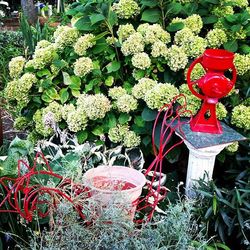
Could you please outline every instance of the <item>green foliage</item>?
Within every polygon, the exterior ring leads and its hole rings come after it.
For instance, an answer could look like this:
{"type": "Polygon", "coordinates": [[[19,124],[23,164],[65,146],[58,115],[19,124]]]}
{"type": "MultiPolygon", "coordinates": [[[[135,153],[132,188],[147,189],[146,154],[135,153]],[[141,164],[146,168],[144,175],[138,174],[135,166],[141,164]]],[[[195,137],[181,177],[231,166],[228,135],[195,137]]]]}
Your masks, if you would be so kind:
{"type": "Polygon", "coordinates": [[[35,27],[32,27],[28,22],[26,17],[22,14],[20,20],[20,28],[23,36],[24,42],[25,47],[29,49],[28,50],[29,54],[32,54],[35,50],[36,44],[41,40],[50,40],[51,38],[51,32],[53,29],[49,27],[47,23],[42,28],[38,20],[35,27]]]}
{"type": "Polygon", "coordinates": [[[233,170],[226,175],[231,178],[234,177],[234,184],[231,188],[218,186],[214,181],[206,182],[203,180],[198,180],[199,186],[196,191],[202,197],[202,201],[198,200],[196,213],[200,218],[202,223],[204,223],[208,229],[208,235],[212,236],[216,232],[221,241],[231,244],[237,245],[237,242],[231,242],[231,237],[235,234],[239,245],[240,244],[248,250],[250,239],[250,233],[249,220],[250,206],[249,202],[250,198],[250,169],[247,168],[241,172],[233,170]]]}
{"type": "MultiPolygon", "coordinates": [[[[21,24],[26,43],[34,53],[32,59],[25,63],[24,68],[19,70],[20,75],[32,74],[37,79],[30,85],[24,84],[22,78],[9,84],[5,90],[5,94],[9,108],[15,111],[15,115],[27,120],[27,126],[23,129],[28,129],[37,137],[49,136],[53,134],[53,130],[49,122],[45,124],[51,111],[55,116],[51,118],[61,129],[68,127],[71,132],[76,134],[80,142],[98,140],[105,135],[105,144],[120,142],[124,145],[135,146],[140,145],[144,153],[149,154],[150,150],[148,138],[151,134],[153,122],[158,109],[165,103],[170,101],[178,92],[177,88],[185,82],[185,70],[193,59],[201,54],[207,46],[224,47],[232,51],[248,53],[248,12],[241,6],[235,7],[235,3],[222,4],[214,0],[192,3],[188,1],[152,1],[142,0],[137,3],[132,0],[126,3],[122,0],[118,4],[114,1],[85,1],[72,3],[66,13],[72,20],[73,29],[67,26],[58,27],[52,39],[44,26],[43,31],[37,25],[35,34],[22,17],[21,24]],[[130,137],[129,142],[114,134],[120,126],[127,126],[130,137]],[[35,44],[42,39],[48,39],[51,43],[42,41],[35,50],[35,44]],[[220,11],[220,7],[231,13],[227,15],[220,11]],[[189,30],[189,35],[185,35],[184,28],[189,30]],[[166,81],[170,84],[159,84],[166,81]]],[[[237,94],[237,106],[250,94],[244,78],[249,74],[250,68],[247,64],[250,56],[246,54],[246,59],[238,57],[236,67],[242,75],[237,80],[244,83],[237,94]]],[[[235,105],[228,97],[224,102],[228,111],[232,110],[235,105]]],[[[170,161],[177,160],[176,153],[170,157],[170,161]]],[[[197,112],[198,106],[192,109],[197,112]]],[[[230,116],[226,119],[230,124],[230,116]]],[[[188,91],[184,94],[191,95],[188,91]]]]}
{"type": "Polygon", "coordinates": [[[2,90],[7,82],[10,80],[8,70],[8,64],[11,59],[11,58],[19,56],[23,54],[23,48],[24,48],[23,44],[23,40],[22,33],[18,31],[1,31],[0,34],[0,58],[1,56],[0,64],[1,68],[0,79],[0,89],[2,90]]]}

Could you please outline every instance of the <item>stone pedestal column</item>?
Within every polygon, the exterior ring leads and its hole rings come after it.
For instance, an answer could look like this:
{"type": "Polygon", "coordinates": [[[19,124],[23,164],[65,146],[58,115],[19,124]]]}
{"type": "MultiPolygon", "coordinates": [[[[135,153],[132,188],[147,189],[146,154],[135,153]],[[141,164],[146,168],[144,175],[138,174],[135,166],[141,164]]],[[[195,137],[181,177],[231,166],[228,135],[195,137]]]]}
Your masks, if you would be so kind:
{"type": "Polygon", "coordinates": [[[188,148],[189,149],[189,153],[188,166],[186,180],[186,194],[188,197],[192,197],[195,195],[192,189],[196,184],[196,180],[202,179],[203,178],[206,180],[211,180],[213,172],[215,161],[216,156],[227,146],[231,144],[231,143],[214,146],[198,149],[192,146],[188,141],[184,140],[184,142],[188,148]]]}
{"type": "Polygon", "coordinates": [[[207,133],[195,132],[190,129],[190,125],[186,121],[188,120],[182,119],[185,123],[183,123],[181,127],[178,127],[178,121],[172,122],[172,127],[177,135],[182,138],[189,150],[189,157],[187,169],[186,186],[186,195],[189,197],[193,197],[196,195],[192,189],[199,179],[205,178],[205,180],[211,180],[213,172],[215,161],[216,156],[227,146],[234,142],[239,141],[246,140],[246,138],[233,129],[228,126],[222,122],[221,123],[223,134],[213,134],[207,133]]]}

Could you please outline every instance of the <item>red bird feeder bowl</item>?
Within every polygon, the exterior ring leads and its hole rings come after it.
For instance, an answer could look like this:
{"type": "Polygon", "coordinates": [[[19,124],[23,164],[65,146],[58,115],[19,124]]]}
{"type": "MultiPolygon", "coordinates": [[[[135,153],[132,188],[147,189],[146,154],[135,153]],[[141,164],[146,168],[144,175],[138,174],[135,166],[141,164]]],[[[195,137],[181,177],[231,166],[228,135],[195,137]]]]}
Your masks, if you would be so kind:
{"type": "Polygon", "coordinates": [[[234,53],[225,50],[219,49],[207,49],[202,56],[198,58],[191,64],[187,73],[187,80],[188,86],[190,90],[194,95],[203,100],[203,103],[201,108],[197,115],[191,120],[190,125],[191,130],[195,132],[200,132],[216,134],[220,134],[223,132],[220,124],[216,116],[216,104],[218,103],[218,99],[223,97],[227,95],[232,89],[236,81],[236,70],[233,63],[234,53]],[[204,76],[197,80],[193,81],[191,79],[192,70],[198,63],[202,65],[206,73],[204,76]],[[224,75],[227,70],[232,70],[232,80],[229,79],[224,75]],[[200,90],[198,93],[194,87],[195,84],[200,90]]]}

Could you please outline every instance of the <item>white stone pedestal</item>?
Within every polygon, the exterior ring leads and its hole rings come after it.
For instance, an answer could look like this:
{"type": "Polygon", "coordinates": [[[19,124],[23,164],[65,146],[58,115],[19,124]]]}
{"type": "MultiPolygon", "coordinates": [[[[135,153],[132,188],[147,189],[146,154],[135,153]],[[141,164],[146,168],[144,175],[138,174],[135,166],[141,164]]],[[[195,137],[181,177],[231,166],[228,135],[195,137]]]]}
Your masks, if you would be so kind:
{"type": "Polygon", "coordinates": [[[222,144],[220,145],[203,148],[198,149],[193,147],[188,141],[184,140],[184,144],[185,143],[189,150],[188,168],[187,172],[186,183],[186,195],[191,198],[195,196],[195,192],[191,189],[198,183],[195,181],[204,178],[204,180],[211,180],[212,178],[216,155],[220,153],[224,148],[233,143],[222,144]]]}

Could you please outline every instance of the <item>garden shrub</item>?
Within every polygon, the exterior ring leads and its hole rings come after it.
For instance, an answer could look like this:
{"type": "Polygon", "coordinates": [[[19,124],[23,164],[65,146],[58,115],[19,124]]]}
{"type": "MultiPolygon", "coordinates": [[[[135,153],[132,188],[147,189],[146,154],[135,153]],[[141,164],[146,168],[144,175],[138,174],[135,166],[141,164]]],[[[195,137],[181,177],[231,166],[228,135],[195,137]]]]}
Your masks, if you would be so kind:
{"type": "MultiPolygon", "coordinates": [[[[171,204],[166,211],[167,215],[157,217],[154,222],[143,225],[138,229],[134,223],[123,216],[119,207],[111,202],[108,210],[102,210],[98,217],[93,223],[85,224],[79,221],[77,215],[70,205],[66,204],[61,204],[58,208],[58,213],[54,221],[53,227],[51,231],[46,231],[34,233],[30,243],[31,249],[95,249],[112,250],[110,249],[129,250],[164,249],[168,250],[181,249],[179,250],[192,249],[206,249],[208,243],[191,214],[193,207],[192,201],[180,201],[176,204],[171,204]]],[[[86,213],[92,215],[96,204],[90,201],[90,205],[85,205],[85,211],[89,211],[86,213]]]]}
{"type": "MultiPolygon", "coordinates": [[[[186,93],[190,108],[195,115],[200,106],[199,100],[187,89],[185,81],[185,74],[190,62],[203,53],[206,48],[223,48],[236,52],[235,63],[239,77],[235,88],[228,97],[224,98],[218,106],[217,113],[219,118],[230,122],[230,114],[232,110],[232,124],[246,132],[249,128],[247,122],[238,122],[239,119],[247,120],[248,113],[241,113],[242,102],[248,94],[247,77],[250,72],[250,51],[247,39],[250,35],[249,10],[248,2],[213,1],[201,0],[194,3],[190,1],[124,1],[85,1],[73,3],[67,13],[72,19],[73,27],[67,26],[59,26],[54,34],[54,38],[51,42],[43,40],[38,43],[32,57],[23,64],[24,59],[14,58],[9,65],[13,80],[8,83],[4,91],[7,102],[11,105],[16,116],[16,124],[19,129],[26,129],[30,131],[30,138],[47,137],[54,133],[50,123],[57,122],[61,128],[68,128],[72,133],[76,133],[80,142],[95,140],[106,137],[106,142],[120,143],[127,147],[141,146],[145,153],[149,147],[152,124],[158,109],[164,104],[169,102],[179,93],[186,93]]],[[[204,72],[198,65],[192,75],[193,79],[199,78],[204,72]]],[[[249,103],[244,105],[248,109],[249,103]]]]}

